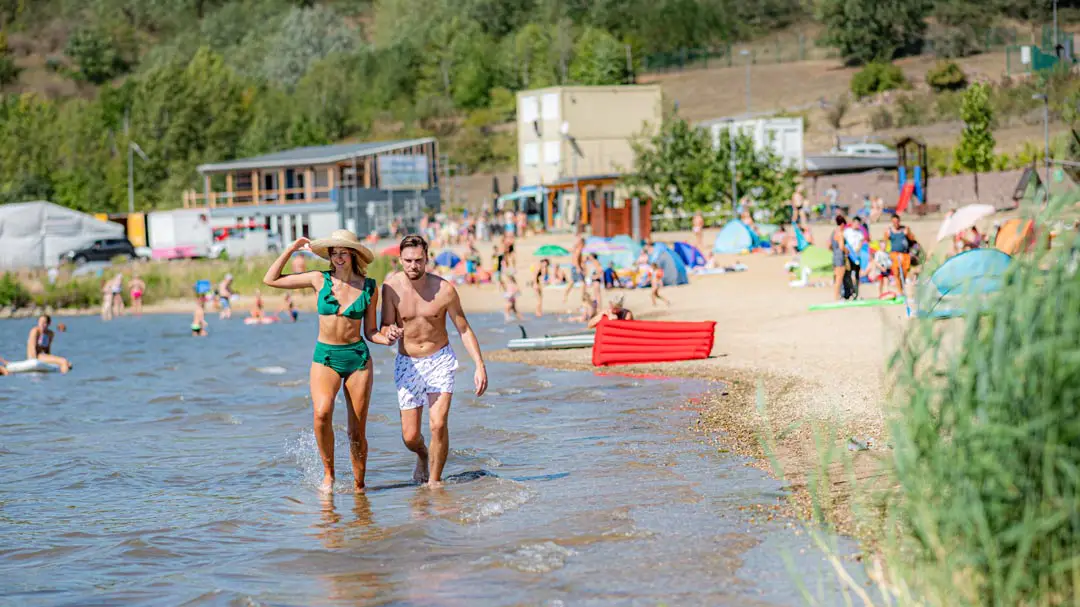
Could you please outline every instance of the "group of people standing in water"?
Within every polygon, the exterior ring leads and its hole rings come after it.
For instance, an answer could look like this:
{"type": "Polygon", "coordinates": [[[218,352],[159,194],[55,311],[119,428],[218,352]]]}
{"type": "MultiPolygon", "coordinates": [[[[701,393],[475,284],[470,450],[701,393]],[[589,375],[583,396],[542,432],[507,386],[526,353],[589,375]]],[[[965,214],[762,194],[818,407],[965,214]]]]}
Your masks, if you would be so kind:
{"type": "Polygon", "coordinates": [[[368,343],[397,348],[394,376],[404,445],[417,457],[412,480],[438,486],[449,450],[448,419],[458,363],[447,334],[446,319],[454,323],[475,366],[474,391],[479,397],[487,388],[487,373],[477,339],[468,322],[453,284],[427,271],[429,243],[419,235],[406,236],[399,245],[400,270],[386,277],[380,289],[366,269],[375,257],[353,232],[338,229],[328,238],[314,240],[299,238],[266,270],[265,285],[284,290],[313,289],[317,292],[318,334],[309,375],[313,410],[314,431],[325,474],[320,489],[332,493],[336,476],[332,420],[336,396],[343,389],[347,406],[347,425],[355,491],[364,491],[368,448],[366,429],[373,379],[371,354],[368,343]],[[330,261],[330,270],[282,274],[290,256],[305,250],[330,261]],[[422,430],[423,406],[429,407],[430,445],[426,445],[422,430]]]}

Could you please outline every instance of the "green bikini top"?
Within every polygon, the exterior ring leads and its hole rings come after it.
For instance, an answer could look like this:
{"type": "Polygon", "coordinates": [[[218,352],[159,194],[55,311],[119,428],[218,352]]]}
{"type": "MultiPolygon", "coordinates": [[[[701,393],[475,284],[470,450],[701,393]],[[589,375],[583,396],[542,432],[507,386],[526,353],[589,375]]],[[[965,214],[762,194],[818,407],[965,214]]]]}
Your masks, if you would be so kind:
{"type": "MultiPolygon", "coordinates": [[[[323,271],[324,283],[318,295],[317,306],[318,315],[338,315],[341,307],[340,303],[333,294],[331,274],[329,271],[323,271]]],[[[362,320],[366,310],[371,301],[375,288],[375,280],[371,278],[366,278],[362,292],[351,305],[339,314],[343,317],[354,320],[362,320]]]]}

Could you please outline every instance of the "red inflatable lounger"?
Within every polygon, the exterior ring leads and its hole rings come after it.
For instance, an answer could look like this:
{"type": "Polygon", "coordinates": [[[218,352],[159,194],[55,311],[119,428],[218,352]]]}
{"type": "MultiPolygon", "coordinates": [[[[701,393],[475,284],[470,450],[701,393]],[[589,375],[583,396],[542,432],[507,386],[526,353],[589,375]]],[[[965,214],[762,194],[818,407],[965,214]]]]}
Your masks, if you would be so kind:
{"type": "Polygon", "coordinates": [[[635,320],[603,320],[597,325],[592,355],[593,366],[677,361],[707,358],[711,352],[714,340],[715,321],[689,322],[645,321],[635,320]]]}

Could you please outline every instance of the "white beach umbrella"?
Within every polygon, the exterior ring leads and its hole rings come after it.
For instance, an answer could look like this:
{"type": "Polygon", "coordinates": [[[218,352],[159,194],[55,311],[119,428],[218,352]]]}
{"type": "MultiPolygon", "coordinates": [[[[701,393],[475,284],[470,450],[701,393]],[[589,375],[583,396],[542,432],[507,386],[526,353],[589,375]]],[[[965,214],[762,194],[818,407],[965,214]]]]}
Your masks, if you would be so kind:
{"type": "Polygon", "coordinates": [[[975,225],[981,219],[994,213],[995,209],[992,205],[984,204],[971,204],[958,209],[950,216],[943,220],[937,236],[937,241],[941,241],[975,225]]]}

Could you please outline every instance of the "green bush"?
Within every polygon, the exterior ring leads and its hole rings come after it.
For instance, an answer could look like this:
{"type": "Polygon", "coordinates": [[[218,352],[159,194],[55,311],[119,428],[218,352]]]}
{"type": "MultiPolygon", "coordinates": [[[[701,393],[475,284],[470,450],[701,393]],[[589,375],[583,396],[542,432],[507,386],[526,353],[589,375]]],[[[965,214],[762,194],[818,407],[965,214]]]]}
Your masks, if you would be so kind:
{"type": "Polygon", "coordinates": [[[71,280],[52,284],[47,284],[44,291],[33,296],[33,302],[40,307],[59,309],[71,308],[78,309],[94,308],[100,306],[102,301],[102,287],[101,280],[97,278],[79,278],[71,280]]]}
{"type": "Polygon", "coordinates": [[[864,98],[885,91],[904,88],[908,85],[902,69],[891,63],[874,63],[868,64],[853,76],[851,82],[851,89],[857,98],[864,98]]]}
{"type": "Polygon", "coordinates": [[[32,300],[30,294],[23,284],[13,274],[5,273],[0,278],[0,307],[11,307],[15,309],[26,307],[32,300]]]}
{"type": "Polygon", "coordinates": [[[967,79],[966,75],[963,71],[955,62],[949,61],[940,61],[926,74],[926,82],[933,90],[938,92],[959,90],[967,86],[967,79]]]}
{"type": "Polygon", "coordinates": [[[7,43],[6,34],[0,30],[0,86],[5,86],[13,83],[17,80],[21,70],[15,63],[13,55],[7,43]]]}
{"type": "Polygon", "coordinates": [[[932,117],[931,113],[930,100],[922,96],[904,95],[897,98],[897,107],[896,111],[897,119],[897,125],[902,128],[922,125],[931,121],[932,117]]]}
{"type": "Polygon", "coordinates": [[[64,53],[73,61],[78,68],[77,77],[95,84],[102,84],[126,72],[130,66],[123,56],[121,50],[115,45],[113,37],[102,28],[84,28],[76,31],[69,40],[64,53]]]}
{"type": "Polygon", "coordinates": [[[870,120],[871,128],[876,131],[889,129],[894,126],[894,121],[893,116],[886,108],[882,107],[871,114],[870,120]]]}
{"type": "Polygon", "coordinates": [[[1080,428],[1076,415],[1077,387],[1080,383],[1080,286],[1072,253],[1080,243],[1072,241],[1050,251],[1015,257],[1002,289],[988,299],[967,302],[967,316],[945,326],[928,320],[915,324],[892,363],[897,376],[896,420],[891,424],[895,488],[887,500],[887,512],[898,534],[889,549],[889,587],[906,591],[908,599],[884,604],[969,605],[1073,605],[1080,590],[1080,428]]]}
{"type": "Polygon", "coordinates": [[[961,91],[943,91],[935,96],[935,116],[938,121],[953,121],[961,119],[961,111],[963,95],[961,91]]]}

